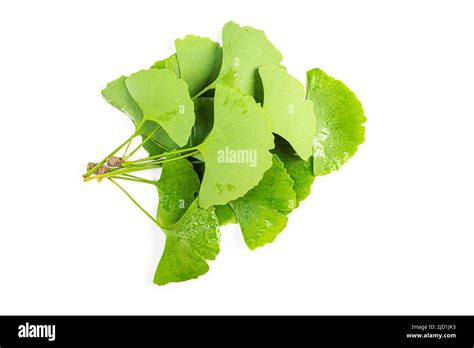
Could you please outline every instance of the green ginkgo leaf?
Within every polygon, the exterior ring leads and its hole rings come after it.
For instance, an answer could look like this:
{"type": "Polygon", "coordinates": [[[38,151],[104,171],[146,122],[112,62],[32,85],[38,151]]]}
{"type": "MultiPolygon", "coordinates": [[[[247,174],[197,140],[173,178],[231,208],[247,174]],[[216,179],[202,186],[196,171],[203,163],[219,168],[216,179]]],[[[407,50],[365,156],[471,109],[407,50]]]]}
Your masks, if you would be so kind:
{"type": "Polygon", "coordinates": [[[152,155],[160,154],[166,150],[163,149],[174,149],[179,147],[168,135],[165,131],[161,128],[156,131],[157,125],[155,122],[149,121],[142,123],[143,117],[143,113],[140,107],[131,96],[125,84],[127,77],[123,76],[111,82],[110,82],[102,92],[104,99],[117,109],[128,115],[137,128],[140,124],[140,129],[135,130],[145,139],[150,133],[155,132],[151,140],[145,143],[144,148],[152,155]],[[156,143],[160,145],[159,147],[156,143]]]}
{"type": "Polygon", "coordinates": [[[218,218],[220,226],[223,226],[229,224],[233,224],[238,222],[234,212],[228,203],[225,205],[221,205],[215,206],[215,212],[218,218]]]}
{"type": "Polygon", "coordinates": [[[288,215],[309,195],[316,176],[327,174],[343,165],[355,152],[364,139],[365,131],[363,124],[366,120],[362,107],[354,94],[341,82],[316,69],[307,72],[307,90],[281,66],[282,56],[262,31],[228,22],[222,30],[222,47],[210,39],[190,35],[175,41],[176,53],[128,77],[123,76],[109,83],[101,93],[109,103],[129,116],[135,126],[135,131],[99,161],[89,162],[83,175],[84,181],[107,179],[116,186],[156,225],[164,231],[167,239],[153,281],[158,285],[191,280],[209,271],[208,260],[214,260],[219,252],[220,226],[232,223],[239,223],[246,245],[252,250],[274,241],[287,225],[288,215]],[[158,210],[151,214],[119,184],[120,180],[145,184],[157,189],[158,210]],[[159,181],[139,176],[140,171],[162,170],[159,181]],[[140,156],[140,148],[147,150],[150,155],[140,156]],[[139,137],[144,140],[135,145],[139,137]]]}
{"type": "Polygon", "coordinates": [[[143,113],[140,107],[131,96],[125,84],[127,77],[123,76],[111,82],[110,82],[102,92],[104,99],[117,109],[128,115],[136,127],[140,125],[140,129],[136,129],[138,135],[141,135],[144,140],[150,133],[154,133],[151,139],[144,144],[144,148],[152,155],[160,154],[168,150],[180,148],[168,135],[163,128],[156,130],[157,126],[156,122],[149,121],[142,123],[143,117],[143,113]]]}
{"type": "MultiPolygon", "coordinates": [[[[192,129],[191,135],[188,142],[184,147],[192,147],[201,144],[212,128],[213,124],[213,98],[202,97],[196,99],[194,103],[195,123],[192,129]]],[[[151,156],[162,154],[170,150],[182,148],[175,143],[166,133],[163,129],[159,129],[143,146],[151,156]]],[[[149,133],[148,126],[147,129],[146,134],[150,134],[149,133]]]]}
{"type": "Polygon", "coordinates": [[[159,196],[159,203],[158,207],[157,220],[160,226],[169,226],[177,222],[184,214],[196,197],[200,186],[200,181],[190,162],[186,158],[168,162],[163,164],[161,176],[157,184],[159,196]]]}
{"type": "Polygon", "coordinates": [[[219,44],[209,39],[191,35],[187,35],[184,39],[177,39],[175,42],[177,62],[179,67],[180,78],[186,81],[188,85],[190,95],[194,96],[210,84],[216,79],[219,72],[222,60],[222,52],[219,44]]]}
{"type": "Polygon", "coordinates": [[[264,245],[273,241],[277,236],[286,226],[288,220],[286,213],[294,208],[296,204],[296,195],[292,188],[293,181],[285,170],[283,163],[279,160],[277,156],[273,156],[273,166],[265,173],[263,178],[258,185],[242,197],[234,201],[229,203],[233,210],[241,228],[245,242],[251,250],[264,245]]]}
{"type": "Polygon", "coordinates": [[[258,75],[258,68],[265,65],[279,65],[282,59],[282,55],[267,38],[264,32],[250,27],[241,27],[237,24],[233,22],[227,22],[224,27],[222,32],[223,54],[222,67],[219,76],[219,81],[235,86],[245,93],[253,96],[260,101],[261,93],[261,85],[258,75]]]}
{"type": "Polygon", "coordinates": [[[259,73],[262,79],[264,94],[264,101],[263,108],[268,111],[272,119],[272,131],[288,141],[302,159],[306,160],[312,155],[312,141],[315,135],[315,125],[316,121],[313,111],[313,105],[311,101],[305,99],[305,93],[304,86],[295,78],[288,74],[284,67],[276,66],[264,66],[259,68],[259,73]]]}
{"type": "Polygon", "coordinates": [[[206,209],[200,208],[195,200],[184,214],[179,221],[168,227],[163,228],[166,235],[166,242],[165,247],[154,277],[154,282],[159,285],[164,285],[171,282],[179,282],[194,279],[204,274],[209,270],[209,266],[206,260],[214,260],[219,252],[220,233],[219,232],[219,223],[213,208],[206,209]]]}
{"type": "Polygon", "coordinates": [[[189,145],[191,147],[201,144],[213,128],[214,120],[214,98],[197,98],[195,101],[195,113],[196,121],[193,127],[189,145]]]}
{"type": "Polygon", "coordinates": [[[140,132],[142,135],[142,140],[146,140],[151,132],[153,132],[151,139],[149,139],[143,144],[143,148],[152,156],[161,154],[167,152],[171,150],[180,148],[168,135],[165,131],[161,128],[156,131],[156,124],[154,124],[154,128],[152,127],[146,126],[145,129],[140,132]]]}
{"type": "Polygon", "coordinates": [[[172,54],[171,56],[163,60],[158,61],[153,64],[150,68],[155,69],[167,69],[174,72],[177,77],[180,78],[180,71],[176,54],[172,54]]]}
{"type": "Polygon", "coordinates": [[[316,119],[316,133],[313,143],[313,167],[314,175],[318,176],[325,175],[340,168],[356,151],[358,147],[364,140],[365,129],[362,125],[366,120],[361,104],[355,95],[344,83],[329,76],[319,69],[314,69],[307,72],[307,98],[313,102],[316,119]]]}
{"type": "Polygon", "coordinates": [[[139,106],[130,94],[125,84],[127,77],[122,76],[117,79],[107,84],[106,88],[101,91],[102,95],[105,100],[117,109],[123,112],[128,115],[135,125],[136,127],[143,118],[143,113],[139,106]]]}
{"type": "Polygon", "coordinates": [[[153,121],[163,128],[172,140],[180,146],[184,146],[188,140],[195,120],[194,109],[194,105],[189,95],[186,83],[176,77],[175,73],[167,69],[151,69],[147,70],[143,70],[133,74],[125,80],[125,84],[130,94],[139,106],[143,113],[143,118],[148,121],[153,121]]]}
{"type": "Polygon", "coordinates": [[[312,184],[313,184],[315,177],[313,173],[313,167],[312,158],[305,161],[298,156],[290,145],[285,140],[277,136],[275,138],[275,147],[273,151],[283,163],[286,171],[293,181],[294,183],[292,187],[296,194],[296,204],[295,208],[299,206],[299,202],[305,199],[310,193],[312,184]]]}
{"type": "Polygon", "coordinates": [[[242,196],[259,183],[266,170],[272,166],[272,154],[268,151],[274,147],[273,138],[269,116],[251,96],[245,95],[236,89],[220,83],[216,88],[214,103],[214,126],[204,142],[198,146],[205,163],[205,170],[199,200],[199,205],[205,208],[215,205],[223,205],[242,196]]]}

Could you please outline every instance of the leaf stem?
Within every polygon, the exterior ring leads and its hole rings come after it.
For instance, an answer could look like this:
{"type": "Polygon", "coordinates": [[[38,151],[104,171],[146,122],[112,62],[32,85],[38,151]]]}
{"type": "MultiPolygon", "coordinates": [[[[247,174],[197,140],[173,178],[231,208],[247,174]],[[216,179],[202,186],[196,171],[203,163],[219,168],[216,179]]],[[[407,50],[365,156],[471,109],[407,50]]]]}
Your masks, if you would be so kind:
{"type": "Polygon", "coordinates": [[[155,145],[168,152],[170,151],[170,149],[164,146],[155,140],[153,139],[151,139],[151,142],[155,144],[155,145]]]}
{"type": "Polygon", "coordinates": [[[129,157],[130,157],[134,154],[147,142],[152,138],[160,128],[162,127],[158,126],[140,143],[128,156],[129,157]]]}
{"type": "Polygon", "coordinates": [[[126,158],[127,154],[128,151],[131,144],[133,140],[133,139],[134,138],[130,139],[124,151],[124,153],[122,157],[122,158],[126,158]]]}
{"type": "Polygon", "coordinates": [[[150,180],[147,180],[142,178],[136,177],[131,177],[125,176],[126,174],[123,176],[119,176],[121,175],[115,176],[112,178],[118,179],[131,181],[141,183],[143,183],[155,185],[157,183],[150,180]]]}
{"type": "Polygon", "coordinates": [[[136,128],[135,132],[120,145],[115,149],[108,155],[94,166],[94,167],[89,170],[84,174],[83,175],[84,178],[87,178],[99,168],[106,162],[108,158],[114,155],[122,148],[126,145],[137,136],[138,132],[142,126],[144,122],[144,120],[142,120],[136,128]]]}
{"type": "Polygon", "coordinates": [[[95,179],[100,180],[104,178],[115,177],[113,176],[121,175],[144,170],[159,168],[161,167],[161,163],[155,163],[151,164],[145,165],[118,168],[110,171],[110,172],[85,178],[84,181],[89,181],[95,179]]]}
{"type": "MultiPolygon", "coordinates": [[[[168,158],[161,160],[152,160],[144,162],[136,163],[132,164],[131,167],[141,168],[143,166],[149,166],[155,164],[157,164],[162,165],[162,164],[174,161],[192,156],[200,152],[197,151],[195,152],[189,153],[184,155],[170,158],[168,158]]],[[[125,165],[124,164],[124,168],[129,168],[129,166],[125,165]]]]}
{"type": "MultiPolygon", "coordinates": [[[[132,161],[127,161],[122,165],[127,166],[137,164],[143,162],[154,160],[163,157],[167,157],[171,155],[177,154],[180,155],[179,158],[182,158],[190,156],[195,154],[199,152],[200,151],[196,151],[198,147],[192,147],[190,148],[177,150],[173,150],[169,152],[143,158],[132,161]]],[[[171,159],[179,159],[175,157],[174,157],[171,159]]]]}
{"type": "Polygon", "coordinates": [[[130,173],[139,171],[160,168],[164,162],[165,163],[189,157],[200,152],[196,149],[199,147],[194,147],[185,149],[177,150],[173,150],[167,153],[162,154],[140,159],[133,161],[128,162],[124,162],[120,168],[110,168],[109,172],[92,176],[90,174],[87,176],[84,175],[84,181],[89,181],[95,179],[99,181],[104,178],[116,177],[119,175],[124,175],[130,173]],[[176,155],[178,156],[169,158],[170,155],[176,155]]]}
{"type": "Polygon", "coordinates": [[[145,179],[144,178],[129,174],[124,174],[122,175],[128,177],[142,180],[155,184],[156,182],[156,181],[145,179]]]}
{"type": "Polygon", "coordinates": [[[157,220],[150,215],[132,196],[119,184],[111,178],[108,179],[119,188],[141,211],[157,225],[159,225],[158,224],[157,220]]]}

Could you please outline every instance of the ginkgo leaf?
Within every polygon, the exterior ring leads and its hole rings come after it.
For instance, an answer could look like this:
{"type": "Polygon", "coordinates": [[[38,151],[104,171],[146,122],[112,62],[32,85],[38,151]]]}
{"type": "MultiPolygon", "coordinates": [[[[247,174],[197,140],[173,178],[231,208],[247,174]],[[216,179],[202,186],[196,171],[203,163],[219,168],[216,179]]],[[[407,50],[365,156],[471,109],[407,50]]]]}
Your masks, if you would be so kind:
{"type": "Polygon", "coordinates": [[[296,194],[296,203],[295,208],[299,206],[299,202],[303,200],[310,194],[311,188],[315,178],[313,174],[312,158],[305,161],[298,156],[288,142],[276,135],[275,140],[275,147],[273,151],[283,163],[286,171],[294,182],[292,187],[296,194]]]}
{"type": "Polygon", "coordinates": [[[117,109],[127,114],[134,123],[136,127],[143,118],[143,113],[139,106],[132,97],[126,87],[125,82],[128,77],[122,76],[117,79],[107,84],[106,88],[101,91],[102,95],[105,100],[117,109]]]}
{"type": "Polygon", "coordinates": [[[129,93],[125,83],[127,77],[123,76],[111,82],[110,82],[102,92],[104,99],[117,109],[128,115],[136,127],[140,125],[138,132],[144,140],[150,133],[155,132],[151,139],[144,144],[144,148],[152,155],[160,154],[166,151],[165,149],[171,150],[179,147],[168,135],[162,127],[156,131],[156,128],[160,126],[151,121],[148,121],[141,124],[143,117],[143,113],[141,109],[129,93]]]}
{"type": "Polygon", "coordinates": [[[166,240],[165,247],[154,277],[154,282],[159,285],[164,285],[171,282],[179,282],[194,279],[204,274],[209,270],[209,266],[205,260],[214,260],[219,252],[219,247],[220,237],[218,220],[213,208],[206,209],[200,208],[195,200],[184,214],[179,221],[168,227],[163,228],[166,235],[166,240]]]}
{"type": "Polygon", "coordinates": [[[190,138],[189,145],[191,147],[201,144],[213,128],[214,120],[214,98],[197,98],[195,101],[195,114],[196,120],[192,130],[192,133],[190,138]]]}
{"type": "Polygon", "coordinates": [[[258,185],[242,197],[229,203],[233,210],[240,225],[245,242],[251,250],[264,245],[273,241],[276,237],[286,226],[288,218],[285,213],[294,208],[296,203],[296,195],[292,188],[294,182],[287,173],[282,162],[278,158],[277,156],[273,156],[273,165],[265,174],[263,178],[258,185]]]}
{"type": "MultiPolygon", "coordinates": [[[[201,144],[212,128],[213,124],[213,99],[206,97],[196,98],[194,103],[195,123],[192,129],[191,135],[188,142],[184,147],[189,148],[201,144]]],[[[163,129],[159,129],[152,137],[152,139],[147,141],[143,146],[151,156],[162,154],[170,150],[182,148],[175,143],[166,133],[163,129]]],[[[196,157],[200,158],[197,154],[196,157]]]]}
{"type": "MultiPolygon", "coordinates": [[[[117,109],[128,115],[136,127],[140,125],[140,129],[138,130],[138,134],[145,138],[159,126],[154,122],[150,121],[140,124],[143,119],[143,113],[140,107],[131,96],[125,84],[127,77],[123,76],[111,82],[110,82],[102,92],[104,99],[117,109]]],[[[178,148],[178,146],[161,127],[153,135],[152,139],[162,145],[161,147],[158,146],[151,140],[145,143],[144,147],[152,156],[164,152],[163,147],[170,149],[178,148]]]]}
{"type": "Polygon", "coordinates": [[[197,278],[209,270],[208,260],[214,260],[219,251],[220,226],[232,223],[239,223],[246,245],[252,250],[273,241],[287,225],[289,215],[310,192],[315,176],[327,174],[343,165],[364,140],[364,112],[355,95],[341,82],[316,69],[307,72],[307,90],[281,66],[282,56],[262,31],[228,22],[222,30],[222,47],[210,39],[190,35],[175,41],[176,53],[128,77],[123,76],[109,83],[101,93],[109,103],[129,116],[135,126],[135,132],[99,162],[87,163],[87,170],[83,175],[84,181],[108,179],[124,192],[142,212],[164,231],[166,238],[163,254],[155,272],[154,282],[160,285],[197,278]],[[149,184],[157,189],[159,198],[156,218],[150,214],[114,179],[149,184]],[[131,173],[162,169],[160,180],[150,180],[131,173]],[[152,155],[138,158],[141,146],[152,155]],[[135,146],[136,137],[144,140],[135,146]]]}
{"type": "Polygon", "coordinates": [[[245,95],[236,89],[220,83],[216,88],[214,104],[214,126],[205,140],[198,148],[205,162],[205,170],[199,198],[199,205],[205,208],[215,205],[223,205],[242,196],[258,183],[267,169],[272,165],[272,156],[269,150],[274,147],[273,138],[269,116],[251,96],[245,95]]]}
{"type": "Polygon", "coordinates": [[[154,132],[152,137],[147,141],[143,144],[143,148],[152,156],[160,154],[167,152],[171,150],[180,148],[168,135],[163,128],[158,129],[155,133],[156,124],[152,127],[144,126],[145,129],[140,132],[142,135],[142,140],[145,140],[150,133],[154,132]]]}
{"type": "Polygon", "coordinates": [[[184,214],[196,197],[200,186],[200,181],[190,162],[186,159],[178,159],[178,160],[167,162],[163,164],[161,175],[157,185],[159,196],[159,203],[158,207],[157,220],[160,226],[169,226],[177,222],[184,214]]]}
{"type": "Polygon", "coordinates": [[[181,79],[185,80],[188,85],[190,95],[193,96],[205,88],[215,80],[219,72],[222,60],[222,53],[219,44],[209,39],[191,35],[187,35],[184,39],[177,39],[175,43],[177,60],[181,79]]]}
{"type": "Polygon", "coordinates": [[[306,160],[312,155],[312,142],[315,135],[316,128],[315,127],[316,123],[315,116],[313,112],[313,103],[309,100],[305,100],[305,93],[304,86],[295,78],[288,74],[284,67],[276,66],[264,66],[259,68],[259,73],[262,79],[264,94],[264,101],[263,108],[268,111],[272,119],[272,131],[288,141],[302,159],[306,160]]]}
{"type": "Polygon", "coordinates": [[[217,216],[219,221],[219,225],[222,226],[229,224],[233,224],[238,222],[234,212],[228,203],[227,205],[221,205],[215,206],[215,212],[217,216]]]}
{"type": "Polygon", "coordinates": [[[177,77],[180,78],[180,72],[178,63],[177,56],[176,54],[172,54],[171,56],[163,60],[158,61],[153,64],[150,68],[155,69],[167,69],[174,72],[177,77]]]}
{"type": "Polygon", "coordinates": [[[222,32],[223,54],[222,67],[219,76],[219,80],[225,83],[235,86],[245,93],[254,96],[259,100],[258,95],[261,94],[261,87],[258,75],[258,68],[264,65],[279,65],[282,59],[282,55],[267,38],[264,32],[250,27],[241,27],[237,24],[233,22],[227,22],[224,27],[222,32]]]}
{"type": "Polygon", "coordinates": [[[319,69],[314,69],[307,72],[307,98],[313,102],[316,119],[316,133],[313,143],[313,167],[314,175],[319,176],[327,174],[334,170],[339,169],[356,151],[358,147],[364,140],[365,129],[362,125],[366,120],[361,104],[355,95],[344,83],[329,76],[319,69]]]}
{"type": "Polygon", "coordinates": [[[152,69],[148,70],[143,70],[133,74],[125,80],[125,84],[132,97],[143,112],[143,119],[155,122],[162,127],[173,141],[180,146],[185,145],[189,138],[195,120],[194,109],[194,105],[189,95],[186,83],[182,80],[178,79],[174,73],[167,69],[152,69]]]}

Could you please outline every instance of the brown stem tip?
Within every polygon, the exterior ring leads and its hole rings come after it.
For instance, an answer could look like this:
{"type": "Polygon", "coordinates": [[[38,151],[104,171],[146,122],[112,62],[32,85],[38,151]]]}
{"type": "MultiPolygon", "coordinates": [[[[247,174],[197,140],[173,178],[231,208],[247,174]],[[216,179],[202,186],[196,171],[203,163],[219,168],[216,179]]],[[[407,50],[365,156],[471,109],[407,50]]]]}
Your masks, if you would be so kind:
{"type": "Polygon", "coordinates": [[[96,172],[97,175],[100,175],[105,174],[109,172],[109,168],[108,167],[103,165],[103,166],[100,167],[96,172]]]}
{"type": "Polygon", "coordinates": [[[87,171],[89,171],[97,165],[97,163],[89,162],[87,165],[87,171]]]}
{"type": "Polygon", "coordinates": [[[112,156],[107,159],[107,162],[106,162],[109,167],[122,167],[122,165],[124,161],[121,157],[112,156]]]}

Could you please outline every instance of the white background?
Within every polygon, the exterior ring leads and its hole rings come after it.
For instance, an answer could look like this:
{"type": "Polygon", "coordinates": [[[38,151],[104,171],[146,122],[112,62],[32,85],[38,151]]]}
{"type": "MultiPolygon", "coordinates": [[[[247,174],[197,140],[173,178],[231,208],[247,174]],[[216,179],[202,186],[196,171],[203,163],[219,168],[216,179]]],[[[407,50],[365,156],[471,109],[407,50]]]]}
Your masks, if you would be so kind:
{"type": "MultiPolygon", "coordinates": [[[[172,1],[57,1],[9,1],[0,4],[0,140],[1,144],[0,199],[0,314],[474,314],[474,242],[473,201],[474,99],[473,2],[463,1],[172,1]],[[86,162],[99,159],[132,133],[132,122],[102,99],[100,92],[107,82],[140,69],[173,52],[173,40],[190,33],[218,39],[222,25],[229,20],[263,29],[283,54],[289,71],[304,81],[305,71],[317,66],[348,84],[362,100],[368,118],[365,143],[341,171],[316,180],[310,197],[291,215],[288,227],[272,244],[253,252],[247,250],[237,227],[223,228],[221,250],[209,273],[197,280],[159,287],[151,282],[163,247],[164,235],[110,183],[83,183],[81,177],[86,162]]],[[[151,212],[156,208],[156,195],[152,187],[130,189],[151,212]]]]}

